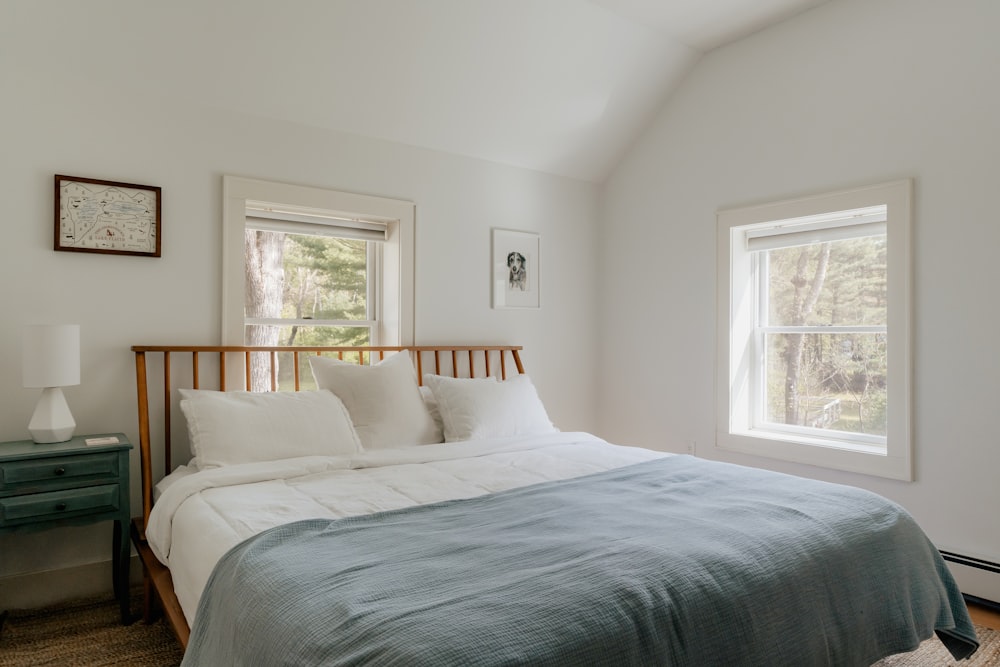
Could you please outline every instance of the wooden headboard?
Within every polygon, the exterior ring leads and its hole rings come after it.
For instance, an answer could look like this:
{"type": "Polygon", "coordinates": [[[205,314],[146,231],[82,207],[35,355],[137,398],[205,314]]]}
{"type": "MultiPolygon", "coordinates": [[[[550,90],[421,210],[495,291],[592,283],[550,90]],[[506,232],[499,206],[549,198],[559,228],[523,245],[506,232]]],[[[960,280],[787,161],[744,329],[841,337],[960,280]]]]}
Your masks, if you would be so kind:
{"type": "Polygon", "coordinates": [[[171,418],[174,388],[258,391],[299,390],[311,380],[308,372],[303,380],[301,369],[311,355],[333,355],[342,360],[366,364],[384,359],[387,354],[408,352],[413,360],[419,383],[425,373],[462,377],[495,376],[505,380],[509,373],[524,373],[519,346],[401,346],[333,347],[161,346],[132,346],[135,357],[138,406],[139,444],[143,511],[141,526],[145,529],[153,503],[153,478],[152,435],[162,436],[163,476],[172,470],[172,447],[171,418]],[[151,414],[151,395],[161,393],[161,410],[151,414]],[[280,378],[279,368],[286,369],[280,378]],[[511,360],[515,368],[508,368],[511,360]]]}

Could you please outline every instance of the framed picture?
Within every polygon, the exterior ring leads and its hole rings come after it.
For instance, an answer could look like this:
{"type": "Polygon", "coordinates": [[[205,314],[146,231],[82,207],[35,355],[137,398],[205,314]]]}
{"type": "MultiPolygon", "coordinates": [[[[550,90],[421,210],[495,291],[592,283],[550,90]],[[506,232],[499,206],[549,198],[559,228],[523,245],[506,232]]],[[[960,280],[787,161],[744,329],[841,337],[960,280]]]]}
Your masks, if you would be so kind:
{"type": "Polygon", "coordinates": [[[536,233],[493,228],[492,233],[492,256],[493,308],[539,308],[540,266],[540,236],[536,233]]]}
{"type": "Polygon", "coordinates": [[[159,257],[161,253],[161,191],[160,187],[60,175],[55,175],[55,208],[54,250],[63,251],[134,255],[159,257]]]}

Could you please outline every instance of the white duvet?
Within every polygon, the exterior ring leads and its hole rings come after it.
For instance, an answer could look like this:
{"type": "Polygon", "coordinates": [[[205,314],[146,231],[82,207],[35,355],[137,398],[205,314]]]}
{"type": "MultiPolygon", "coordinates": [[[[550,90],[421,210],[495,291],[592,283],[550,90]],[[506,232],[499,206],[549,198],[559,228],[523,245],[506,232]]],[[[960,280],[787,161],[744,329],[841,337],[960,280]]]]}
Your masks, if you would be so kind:
{"type": "Polygon", "coordinates": [[[575,477],[670,455],[643,449],[613,445],[586,433],[554,433],[530,438],[471,441],[371,451],[351,456],[301,458],[235,465],[195,472],[181,471],[166,477],[158,487],[162,491],[151,513],[146,536],[156,556],[170,568],[177,596],[189,624],[193,624],[201,593],[217,561],[233,546],[264,530],[288,522],[310,518],[339,518],[452,499],[467,498],[546,481],[575,477]]]}

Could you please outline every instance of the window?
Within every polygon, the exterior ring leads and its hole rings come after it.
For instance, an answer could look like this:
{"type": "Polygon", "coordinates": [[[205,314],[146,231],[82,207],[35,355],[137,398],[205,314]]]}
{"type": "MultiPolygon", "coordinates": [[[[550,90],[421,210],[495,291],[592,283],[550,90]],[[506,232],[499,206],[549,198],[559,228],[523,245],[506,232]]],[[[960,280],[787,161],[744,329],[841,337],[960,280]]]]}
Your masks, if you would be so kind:
{"type": "Polygon", "coordinates": [[[911,182],[898,182],[754,207],[719,212],[719,407],[717,444],[718,448],[900,479],[912,479],[909,419],[909,242],[911,182]]]}
{"type": "Polygon", "coordinates": [[[413,269],[414,205],[408,202],[342,192],[224,176],[223,295],[223,343],[234,345],[405,345],[413,343],[413,269]]]}
{"type": "Polygon", "coordinates": [[[387,226],[382,222],[337,217],[331,214],[247,201],[244,241],[244,342],[248,345],[273,346],[309,345],[324,346],[379,344],[381,339],[378,269],[387,226]]]}

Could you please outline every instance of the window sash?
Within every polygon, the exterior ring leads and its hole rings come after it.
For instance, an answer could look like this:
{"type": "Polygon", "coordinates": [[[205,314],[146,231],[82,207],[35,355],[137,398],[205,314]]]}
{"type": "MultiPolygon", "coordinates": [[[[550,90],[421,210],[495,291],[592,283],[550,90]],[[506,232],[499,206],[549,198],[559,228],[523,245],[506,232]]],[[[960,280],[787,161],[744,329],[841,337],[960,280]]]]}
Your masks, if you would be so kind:
{"type": "Polygon", "coordinates": [[[769,222],[746,229],[744,233],[744,244],[747,251],[755,252],[871,236],[878,236],[887,234],[887,206],[880,205],[836,212],[769,222]]]}
{"type": "MultiPolygon", "coordinates": [[[[326,320],[311,318],[244,318],[244,326],[261,325],[269,326],[346,327],[368,328],[370,345],[381,345],[381,321],[382,305],[379,300],[382,253],[380,241],[385,241],[386,224],[381,223],[371,223],[375,226],[381,225],[381,237],[366,238],[363,230],[358,234],[352,234],[352,228],[324,222],[305,222],[288,219],[292,214],[281,214],[268,210],[265,214],[279,216],[271,218],[255,217],[250,215],[250,211],[262,211],[248,204],[245,229],[256,231],[267,231],[290,234],[366,240],[366,320],[326,320]]],[[[310,214],[309,217],[344,223],[344,219],[310,214]]],[[[352,219],[352,223],[362,223],[352,219]]]]}
{"type": "MultiPolygon", "coordinates": [[[[357,329],[367,331],[369,345],[379,345],[376,338],[379,330],[379,322],[372,320],[324,320],[291,318],[287,319],[273,318],[246,318],[245,327],[256,326],[272,326],[280,328],[295,327],[302,329],[357,329]]],[[[292,347],[298,345],[293,342],[292,347]]]]}
{"type": "MultiPolygon", "coordinates": [[[[887,331],[887,325],[826,325],[818,326],[796,325],[784,325],[771,327],[768,323],[770,318],[770,263],[767,251],[795,246],[791,244],[786,246],[778,246],[759,251],[748,251],[751,258],[751,270],[756,288],[756,298],[757,308],[754,321],[754,328],[765,327],[770,327],[773,333],[836,333],[839,329],[843,329],[842,333],[862,333],[866,331],[866,327],[875,327],[883,333],[887,331]]],[[[829,239],[801,244],[802,245],[815,245],[832,240],[846,240],[850,238],[866,238],[872,236],[886,235],[882,234],[860,234],[843,238],[829,239]]]]}
{"type": "Polygon", "coordinates": [[[248,326],[287,326],[291,325],[313,327],[376,327],[378,323],[376,320],[349,320],[327,319],[299,318],[246,318],[244,323],[248,326]]]}
{"type": "MultiPolygon", "coordinates": [[[[885,453],[887,440],[885,436],[874,435],[834,429],[821,429],[808,426],[775,422],[767,418],[767,336],[777,334],[813,334],[826,335],[849,334],[888,334],[888,327],[884,325],[766,325],[769,311],[769,263],[765,258],[766,249],[759,252],[753,252],[753,271],[756,277],[758,307],[751,336],[753,346],[751,371],[754,389],[750,392],[750,430],[760,433],[791,437],[798,435],[834,447],[845,447],[871,453],[885,453]]],[[[851,236],[842,236],[836,239],[859,238],[870,235],[861,232],[872,227],[869,223],[834,226],[832,232],[843,231],[858,232],[851,236]]],[[[835,239],[826,239],[819,241],[809,241],[809,245],[835,239]]],[[[809,234],[816,234],[825,230],[813,229],[809,234]]],[[[770,250],[794,245],[777,245],[770,250]]],[[[779,239],[780,235],[760,238],[779,239]]]]}
{"type": "Polygon", "coordinates": [[[828,429],[820,429],[807,426],[782,424],[778,422],[771,422],[761,418],[759,422],[755,420],[750,429],[753,432],[780,437],[790,437],[803,436],[809,439],[814,446],[823,446],[857,451],[870,454],[886,454],[886,437],[882,436],[828,429]]]}
{"type": "Polygon", "coordinates": [[[863,334],[880,333],[887,334],[888,328],[884,325],[853,325],[807,326],[781,325],[783,326],[759,326],[755,329],[766,334],[847,334],[858,333],[863,334]]]}

